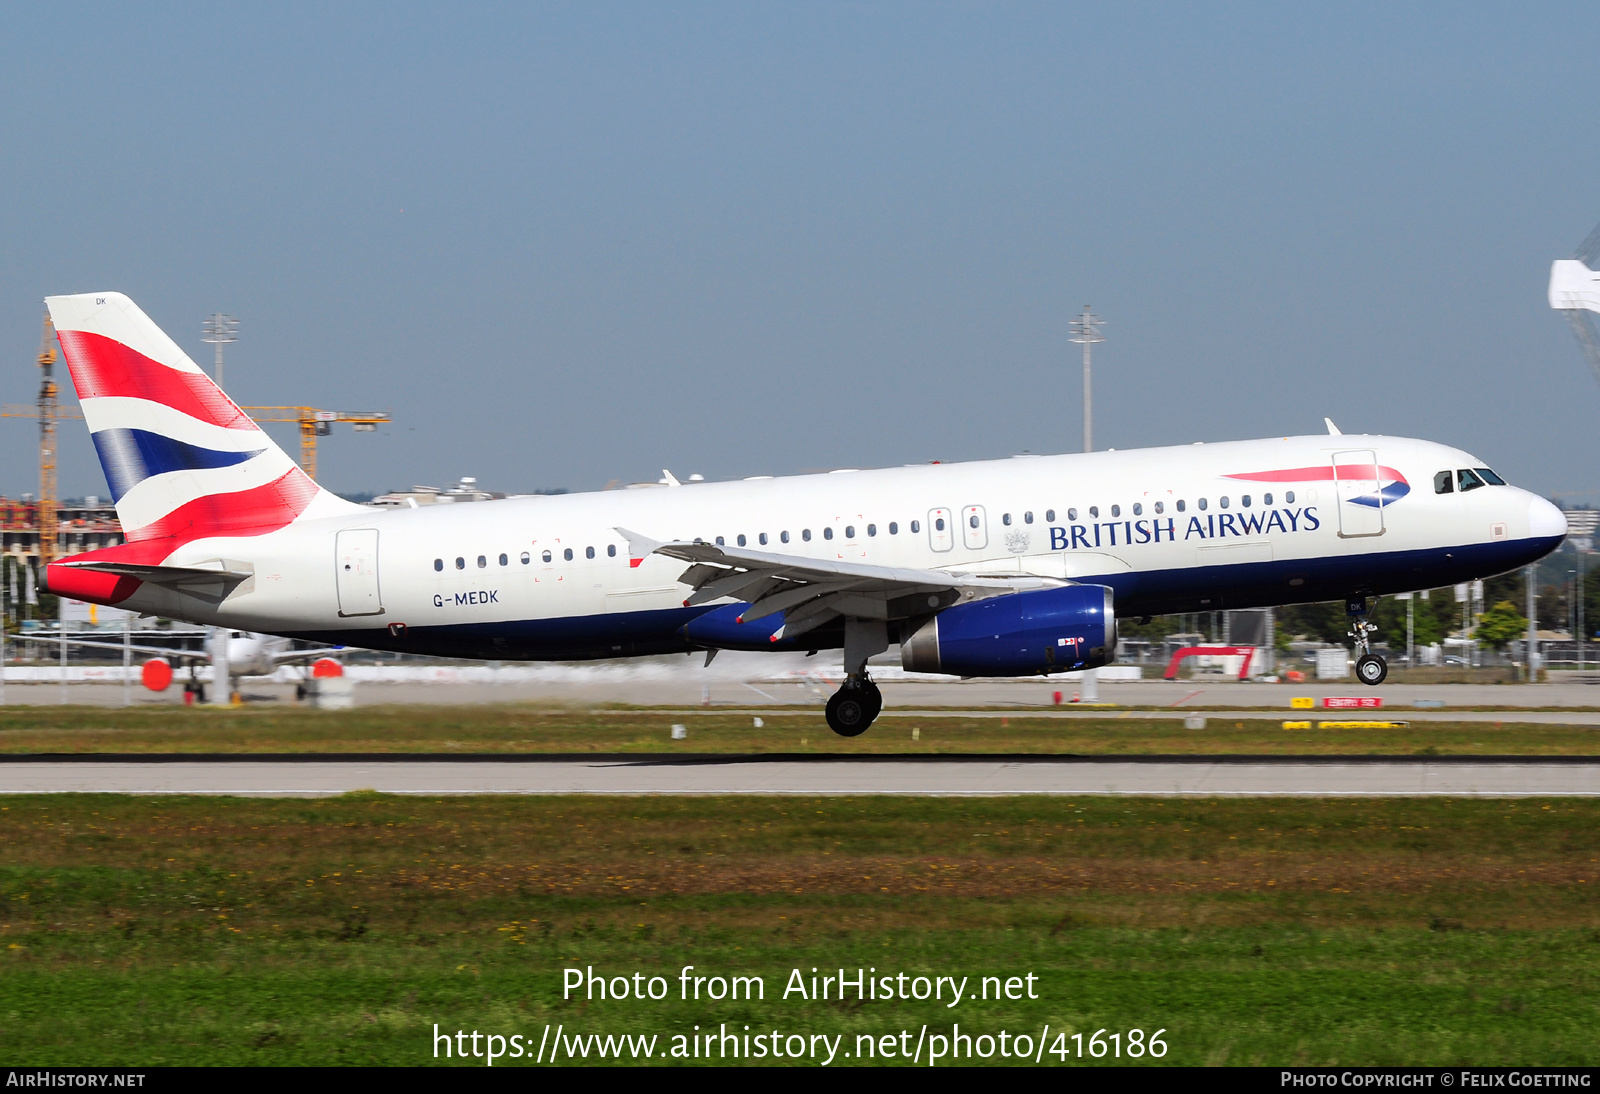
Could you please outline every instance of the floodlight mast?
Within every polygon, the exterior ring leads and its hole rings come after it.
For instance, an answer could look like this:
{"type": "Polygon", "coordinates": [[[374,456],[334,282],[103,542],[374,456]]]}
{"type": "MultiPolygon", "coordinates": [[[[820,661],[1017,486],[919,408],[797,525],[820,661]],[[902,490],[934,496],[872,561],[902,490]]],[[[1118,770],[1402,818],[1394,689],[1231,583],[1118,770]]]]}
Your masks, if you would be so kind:
{"type": "Polygon", "coordinates": [[[1105,341],[1099,330],[1105,321],[1092,313],[1089,305],[1085,304],[1082,313],[1072,321],[1072,334],[1070,341],[1083,345],[1083,452],[1093,451],[1092,434],[1091,348],[1093,344],[1105,341]]]}
{"type": "Polygon", "coordinates": [[[223,384],[223,346],[237,339],[237,318],[220,313],[214,313],[204,321],[202,339],[215,345],[214,368],[214,381],[220,389],[223,384]]]}

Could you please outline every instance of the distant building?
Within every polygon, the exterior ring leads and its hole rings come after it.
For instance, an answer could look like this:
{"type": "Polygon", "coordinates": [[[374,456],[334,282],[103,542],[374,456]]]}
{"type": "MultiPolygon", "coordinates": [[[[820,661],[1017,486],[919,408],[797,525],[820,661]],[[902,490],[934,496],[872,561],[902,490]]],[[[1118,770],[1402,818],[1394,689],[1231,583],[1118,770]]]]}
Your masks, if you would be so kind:
{"type": "MultiPolygon", "coordinates": [[[[80,499],[69,499],[58,504],[57,556],[70,555],[122,544],[125,540],[114,506],[95,496],[80,499]]],[[[17,500],[0,497],[0,551],[15,558],[39,558],[38,503],[30,493],[17,500]]]]}
{"type": "Polygon", "coordinates": [[[427,505],[482,501],[506,498],[507,494],[478,489],[476,477],[464,476],[454,485],[444,489],[423,485],[414,485],[410,490],[390,492],[373,498],[368,504],[375,507],[418,507],[427,505]]]}

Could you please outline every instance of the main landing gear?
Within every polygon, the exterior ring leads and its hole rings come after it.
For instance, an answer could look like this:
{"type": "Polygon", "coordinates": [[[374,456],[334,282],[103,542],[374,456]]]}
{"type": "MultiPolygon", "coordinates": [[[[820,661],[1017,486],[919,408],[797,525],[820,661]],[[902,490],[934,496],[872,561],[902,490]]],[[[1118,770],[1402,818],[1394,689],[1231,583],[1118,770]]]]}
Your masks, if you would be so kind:
{"type": "Polygon", "coordinates": [[[887,628],[884,621],[847,617],[845,623],[844,664],[846,675],[845,682],[826,704],[826,719],[831,729],[843,737],[855,737],[864,732],[881,713],[883,702],[880,690],[867,674],[866,663],[870,657],[887,649],[887,628]]]}
{"type": "Polygon", "coordinates": [[[881,712],[883,703],[881,692],[875,683],[863,672],[859,677],[847,679],[844,685],[829,699],[826,709],[826,720],[835,733],[845,737],[855,737],[864,732],[881,712]]]}
{"type": "Polygon", "coordinates": [[[1354,639],[1357,658],[1355,665],[1356,676],[1364,684],[1377,687],[1386,679],[1388,668],[1386,660],[1370,651],[1370,635],[1376,631],[1376,627],[1365,619],[1368,611],[1367,601],[1364,596],[1347,598],[1346,609],[1352,625],[1351,635],[1354,639]]]}

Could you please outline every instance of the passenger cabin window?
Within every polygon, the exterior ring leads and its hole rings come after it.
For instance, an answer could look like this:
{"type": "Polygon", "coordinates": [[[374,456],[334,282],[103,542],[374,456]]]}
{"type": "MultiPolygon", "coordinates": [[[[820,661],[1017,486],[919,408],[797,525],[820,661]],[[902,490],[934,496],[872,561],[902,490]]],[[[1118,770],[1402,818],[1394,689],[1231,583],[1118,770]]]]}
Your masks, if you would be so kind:
{"type": "Polygon", "coordinates": [[[1142,515],[1142,505],[1139,503],[1135,503],[1132,507],[1132,513],[1134,516],[1138,516],[1142,515]]]}
{"type": "Polygon", "coordinates": [[[826,540],[832,540],[834,536],[833,530],[831,526],[823,528],[823,538],[826,540]]]}
{"type": "Polygon", "coordinates": [[[759,534],[758,541],[760,545],[768,545],[768,534],[763,532],[759,534]]]}
{"type": "Polygon", "coordinates": [[[1034,515],[1032,511],[1027,511],[1024,515],[1024,523],[1031,525],[1034,521],[1034,515]]]}
{"type": "Polygon", "coordinates": [[[1158,515],[1162,514],[1164,511],[1164,503],[1160,501],[1154,502],[1154,513],[1158,515]]]}
{"type": "Polygon", "coordinates": [[[1206,498],[1200,498],[1197,503],[1199,510],[1204,511],[1208,509],[1208,503],[1206,498]]]}
{"type": "Polygon", "coordinates": [[[507,566],[509,562],[509,558],[507,554],[501,553],[498,557],[499,566],[507,566]]]}
{"type": "Polygon", "coordinates": [[[1176,512],[1182,513],[1186,511],[1186,501],[1182,499],[1176,500],[1176,512]]]}
{"type": "Polygon", "coordinates": [[[916,520],[912,520],[910,523],[910,532],[913,534],[920,532],[920,521],[916,520]]]}
{"type": "Polygon", "coordinates": [[[1120,505],[1113,504],[1110,508],[1111,515],[1113,518],[1120,517],[1121,514],[1120,505]]]}
{"type": "Polygon", "coordinates": [[[1052,523],[1055,521],[1056,517],[1055,511],[1052,509],[1046,511],[1045,517],[1046,523],[1052,523]]]}
{"type": "Polygon", "coordinates": [[[1090,506],[1088,511],[1091,518],[1099,518],[1099,510],[1097,506],[1090,506]]]}
{"type": "Polygon", "coordinates": [[[1219,500],[1219,505],[1221,509],[1225,509],[1229,508],[1229,498],[1226,496],[1222,496],[1219,500]]]}
{"type": "Polygon", "coordinates": [[[1002,524],[1005,526],[1010,526],[1012,522],[1011,513],[1005,513],[1002,517],[1002,524]]]}
{"type": "Polygon", "coordinates": [[[898,522],[890,522],[888,529],[890,535],[898,535],[898,522]]]}
{"type": "Polygon", "coordinates": [[[444,567],[443,559],[439,558],[435,558],[433,566],[436,571],[442,571],[444,567]]]}
{"type": "Polygon", "coordinates": [[[593,559],[595,556],[595,548],[591,546],[586,548],[585,554],[587,559],[593,559]]]}
{"type": "Polygon", "coordinates": [[[477,566],[480,568],[486,568],[487,564],[487,559],[485,555],[477,556],[477,566]]]}
{"type": "Polygon", "coordinates": [[[790,534],[787,530],[780,532],[780,540],[782,543],[786,543],[790,542],[790,534]]]}
{"type": "Polygon", "coordinates": [[[563,553],[564,559],[570,562],[573,558],[573,550],[570,548],[566,548],[563,553]]]}
{"type": "Polygon", "coordinates": [[[1470,469],[1460,469],[1457,474],[1459,488],[1461,492],[1467,492],[1478,488],[1486,484],[1470,469]]]}
{"type": "Polygon", "coordinates": [[[1078,518],[1078,511],[1074,508],[1069,508],[1067,511],[1067,521],[1076,521],[1078,518]]]}
{"type": "Polygon", "coordinates": [[[455,560],[455,567],[459,570],[464,570],[466,565],[465,560],[463,557],[458,556],[455,560]]]}
{"type": "Polygon", "coordinates": [[[725,546],[724,537],[720,536],[716,536],[715,541],[716,545],[721,546],[725,546]]]}
{"type": "Polygon", "coordinates": [[[867,534],[869,538],[877,536],[877,527],[875,524],[869,523],[866,528],[867,534]]]}
{"type": "Polygon", "coordinates": [[[1500,486],[1507,485],[1505,481],[1490,469],[1484,468],[1478,468],[1474,470],[1485,482],[1491,485],[1500,486]]]}
{"type": "Polygon", "coordinates": [[[1247,495],[1242,496],[1240,501],[1241,507],[1246,508],[1251,507],[1251,496],[1247,495]]]}
{"type": "Polygon", "coordinates": [[[552,553],[548,550],[542,551],[542,560],[544,563],[548,563],[552,562],[552,553]]]}
{"type": "Polygon", "coordinates": [[[848,540],[854,540],[856,537],[856,531],[854,526],[846,526],[845,531],[845,538],[848,540]]]}
{"type": "Polygon", "coordinates": [[[617,552],[616,545],[612,544],[607,546],[607,553],[608,557],[615,557],[617,552]]]}
{"type": "Polygon", "coordinates": [[[746,535],[740,533],[736,538],[736,542],[738,546],[743,547],[747,545],[746,535]]]}
{"type": "Polygon", "coordinates": [[[1271,493],[1263,494],[1263,504],[1270,507],[1273,503],[1273,496],[1271,493]]]}
{"type": "Polygon", "coordinates": [[[1285,503],[1291,505],[1295,503],[1295,494],[1292,490],[1285,493],[1285,503]]]}
{"type": "Polygon", "coordinates": [[[531,561],[531,557],[530,553],[525,551],[520,554],[520,562],[525,565],[529,564],[531,561]]]}
{"type": "Polygon", "coordinates": [[[803,541],[808,542],[812,539],[811,529],[803,529],[801,535],[803,541]]]}

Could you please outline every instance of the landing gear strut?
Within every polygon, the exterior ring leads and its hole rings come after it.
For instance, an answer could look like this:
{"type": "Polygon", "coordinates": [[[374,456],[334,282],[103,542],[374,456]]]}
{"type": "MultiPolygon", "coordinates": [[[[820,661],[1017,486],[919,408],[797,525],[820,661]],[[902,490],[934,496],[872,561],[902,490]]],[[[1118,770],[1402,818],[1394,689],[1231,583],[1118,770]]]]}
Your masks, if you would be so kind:
{"type": "Polygon", "coordinates": [[[844,684],[830,699],[826,708],[826,719],[831,729],[841,736],[854,737],[864,732],[881,713],[883,702],[880,690],[867,674],[866,663],[869,657],[887,649],[887,628],[883,621],[847,617],[845,626],[844,661],[846,676],[844,684]]]}
{"type": "Polygon", "coordinates": [[[1346,609],[1352,625],[1351,635],[1354,639],[1357,656],[1355,667],[1357,677],[1364,685],[1378,686],[1386,679],[1388,667],[1384,658],[1370,651],[1370,635],[1378,629],[1366,619],[1368,608],[1365,596],[1357,598],[1347,598],[1346,609]]]}

